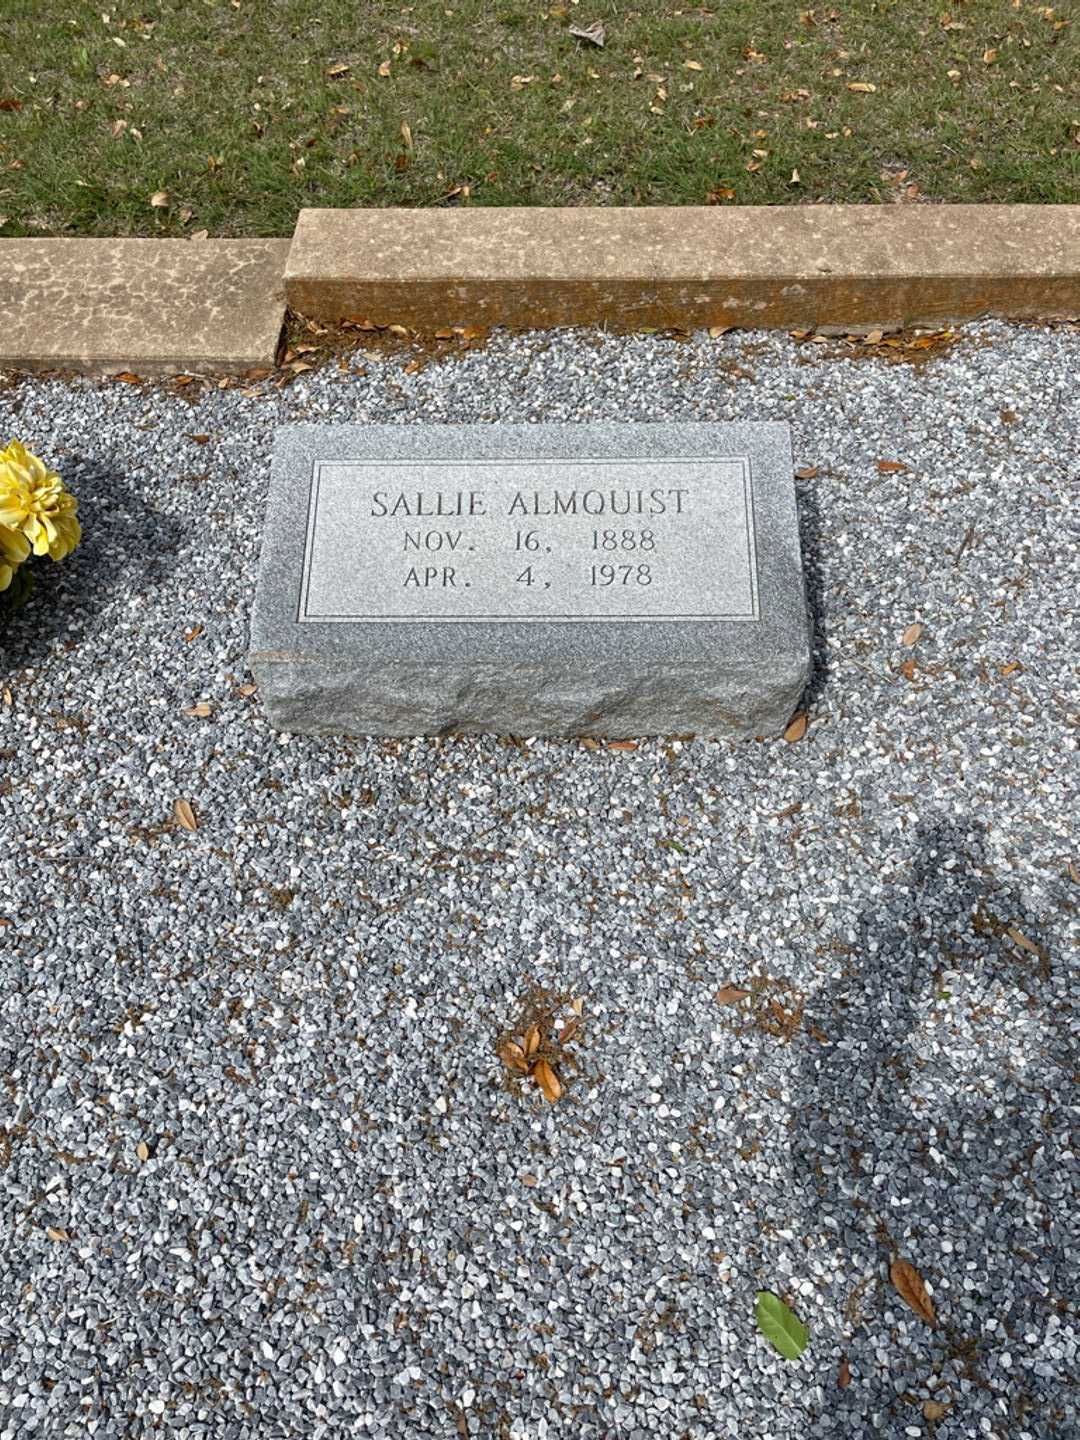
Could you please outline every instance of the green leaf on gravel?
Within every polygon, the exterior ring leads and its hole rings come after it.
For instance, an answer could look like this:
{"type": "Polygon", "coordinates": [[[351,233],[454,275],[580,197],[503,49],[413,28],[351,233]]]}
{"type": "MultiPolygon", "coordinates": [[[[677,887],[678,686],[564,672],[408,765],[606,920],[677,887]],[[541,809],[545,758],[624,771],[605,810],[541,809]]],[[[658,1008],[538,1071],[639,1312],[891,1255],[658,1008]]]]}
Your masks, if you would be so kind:
{"type": "Polygon", "coordinates": [[[807,1328],[777,1296],[768,1291],[758,1291],[756,1299],[755,1318],[760,1331],[775,1349],[787,1360],[794,1361],[800,1357],[808,1344],[809,1334],[807,1328]]]}

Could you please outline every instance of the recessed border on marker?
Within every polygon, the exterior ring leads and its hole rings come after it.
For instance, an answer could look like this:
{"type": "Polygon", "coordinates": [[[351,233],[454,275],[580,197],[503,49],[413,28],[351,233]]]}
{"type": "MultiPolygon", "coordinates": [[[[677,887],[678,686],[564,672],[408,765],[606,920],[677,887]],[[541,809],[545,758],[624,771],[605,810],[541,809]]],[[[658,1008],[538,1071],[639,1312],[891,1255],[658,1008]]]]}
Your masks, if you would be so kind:
{"type": "Polygon", "coordinates": [[[581,457],[561,456],[468,458],[463,457],[387,460],[365,457],[313,461],[308,494],[306,533],[296,619],[298,624],[416,624],[617,623],[652,623],[717,622],[756,623],[760,621],[758,561],[751,460],[745,455],[646,456],[622,455],[581,457]],[[327,467],[342,468],[372,467],[382,470],[395,466],[414,468],[421,464],[426,468],[454,465],[518,467],[638,464],[657,466],[692,464],[735,464],[741,468],[744,531],[751,604],[750,612],[668,613],[659,614],[485,613],[459,616],[434,611],[410,615],[371,612],[311,613],[310,594],[321,493],[322,470],[327,467]]]}

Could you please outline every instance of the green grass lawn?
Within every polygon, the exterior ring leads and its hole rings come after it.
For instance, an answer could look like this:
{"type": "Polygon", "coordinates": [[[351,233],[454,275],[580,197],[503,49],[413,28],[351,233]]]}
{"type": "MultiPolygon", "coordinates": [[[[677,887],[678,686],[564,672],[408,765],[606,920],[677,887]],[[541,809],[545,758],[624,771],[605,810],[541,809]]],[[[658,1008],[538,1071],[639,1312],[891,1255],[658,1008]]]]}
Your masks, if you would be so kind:
{"type": "Polygon", "coordinates": [[[1080,199],[1080,13],[1010,0],[840,0],[806,9],[776,0],[618,4],[608,0],[417,0],[411,5],[349,0],[0,0],[0,234],[286,235],[302,206],[768,204],[910,200],[1064,202],[1080,199]],[[568,33],[598,21],[606,28],[602,50],[568,33]]]}

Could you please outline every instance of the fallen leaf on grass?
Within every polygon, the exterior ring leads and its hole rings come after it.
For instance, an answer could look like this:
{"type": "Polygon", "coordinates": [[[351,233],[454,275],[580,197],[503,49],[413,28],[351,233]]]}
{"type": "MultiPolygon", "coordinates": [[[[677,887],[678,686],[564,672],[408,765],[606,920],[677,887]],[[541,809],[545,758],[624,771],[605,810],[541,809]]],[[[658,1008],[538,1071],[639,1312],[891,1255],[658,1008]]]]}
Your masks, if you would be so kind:
{"type": "Polygon", "coordinates": [[[380,77],[387,78],[391,75],[391,60],[384,60],[378,67],[378,71],[377,72],[380,77]]]}
{"type": "Polygon", "coordinates": [[[536,1064],[533,1070],[532,1075],[547,1100],[551,1103],[557,1102],[562,1094],[562,1086],[554,1072],[545,1060],[541,1059],[536,1064]]]}
{"type": "Polygon", "coordinates": [[[13,98],[6,97],[0,99],[0,111],[13,112],[23,109],[23,102],[13,98]]]}
{"type": "Polygon", "coordinates": [[[186,799],[177,799],[174,803],[173,811],[174,817],[178,824],[190,832],[195,832],[199,826],[191,805],[186,799]]]}
{"type": "Polygon", "coordinates": [[[930,1326],[936,1326],[937,1321],[935,1312],[921,1275],[908,1261],[898,1256],[893,1261],[890,1268],[890,1279],[897,1292],[910,1309],[930,1326]]]}
{"type": "Polygon", "coordinates": [[[341,62],[333,65],[328,68],[325,73],[328,78],[333,78],[347,73],[350,69],[349,64],[341,62]]]}
{"type": "Polygon", "coordinates": [[[150,205],[154,208],[167,208],[170,202],[170,196],[168,191],[158,191],[153,194],[150,199],[150,205]]]}
{"type": "Polygon", "coordinates": [[[789,743],[799,742],[807,733],[808,719],[806,712],[798,712],[792,719],[784,732],[783,739],[789,743]]]}
{"type": "Polygon", "coordinates": [[[877,85],[867,82],[850,82],[847,87],[849,91],[869,94],[876,93],[877,85]]]}
{"type": "Polygon", "coordinates": [[[597,21],[586,27],[570,26],[568,32],[571,36],[603,48],[605,43],[605,30],[602,21],[597,21]]]}
{"type": "Polygon", "coordinates": [[[718,1004],[723,1005],[735,1003],[748,997],[751,992],[729,984],[721,988],[714,997],[718,1004]]]}
{"type": "Polygon", "coordinates": [[[922,624],[917,622],[908,626],[903,633],[901,640],[902,645],[909,648],[917,643],[923,633],[923,628],[922,624]]]}
{"type": "Polygon", "coordinates": [[[808,1330],[784,1302],[771,1292],[759,1291],[756,1298],[755,1317],[759,1330],[783,1358],[792,1361],[797,1360],[805,1350],[809,1337],[808,1330]]]}

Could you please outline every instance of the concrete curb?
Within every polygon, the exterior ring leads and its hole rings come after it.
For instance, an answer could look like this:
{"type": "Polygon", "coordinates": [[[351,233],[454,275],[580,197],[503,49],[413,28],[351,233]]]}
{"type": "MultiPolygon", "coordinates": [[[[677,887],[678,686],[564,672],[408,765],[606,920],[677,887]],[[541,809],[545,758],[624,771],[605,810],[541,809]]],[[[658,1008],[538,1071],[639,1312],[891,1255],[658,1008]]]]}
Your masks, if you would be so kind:
{"type": "Polygon", "coordinates": [[[286,299],[294,311],[325,322],[359,318],[428,330],[447,325],[555,326],[591,323],[612,328],[735,326],[849,330],[944,324],[989,314],[1011,319],[1072,318],[1080,314],[1080,206],[867,206],[398,210],[304,210],[300,214],[286,266],[286,299]]]}
{"type": "Polygon", "coordinates": [[[199,371],[237,373],[274,364],[285,313],[282,273],[289,247],[288,240],[42,239],[0,239],[0,367],[37,370],[72,370],[99,375],[127,371],[147,376],[199,371]]]}
{"type": "Polygon", "coordinates": [[[1019,321],[1080,318],[1080,206],[945,206],[915,205],[648,209],[302,210],[292,240],[0,239],[0,368],[164,375],[188,372],[235,373],[274,365],[286,308],[327,323],[359,318],[428,332],[451,325],[543,327],[591,324],[618,330],[715,325],[853,332],[917,325],[938,326],[989,314],[1019,321]]]}

